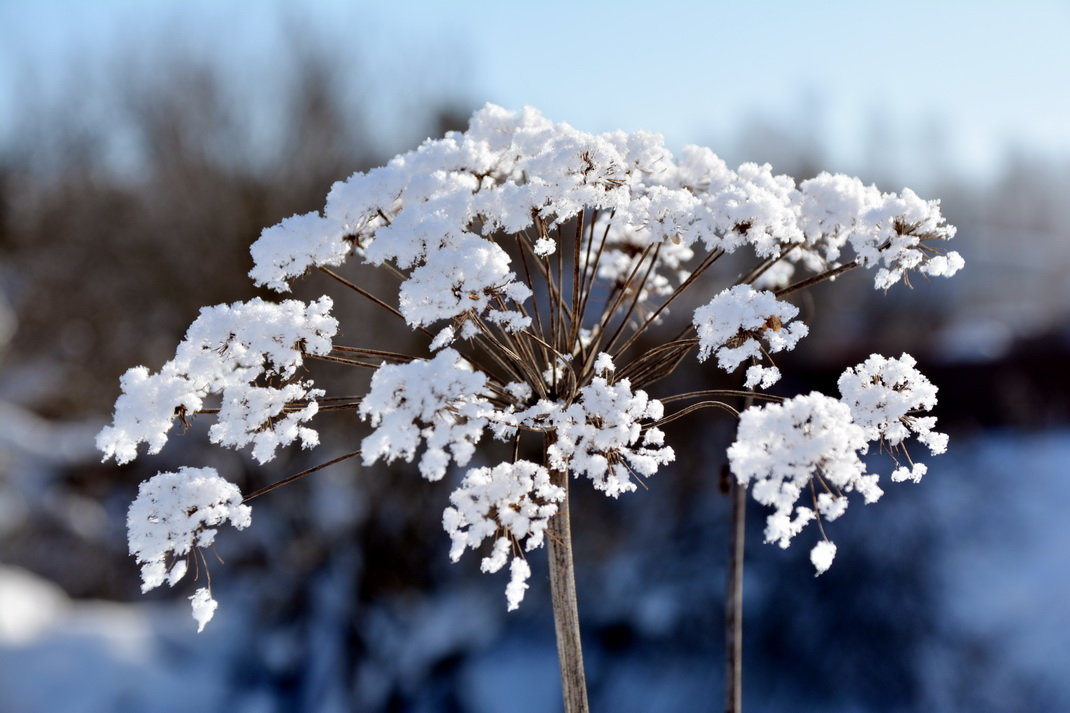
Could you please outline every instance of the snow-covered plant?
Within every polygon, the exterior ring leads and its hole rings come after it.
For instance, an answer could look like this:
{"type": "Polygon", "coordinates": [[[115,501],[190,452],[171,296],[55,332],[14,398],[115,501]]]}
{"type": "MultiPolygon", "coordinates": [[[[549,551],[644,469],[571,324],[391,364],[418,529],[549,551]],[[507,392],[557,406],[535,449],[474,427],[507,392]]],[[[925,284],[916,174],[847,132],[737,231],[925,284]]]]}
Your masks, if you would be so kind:
{"type": "MultiPolygon", "coordinates": [[[[237,487],[224,479],[212,468],[192,468],[184,467],[175,472],[160,473],[140,485],[138,495],[128,510],[128,530],[130,553],[141,563],[142,591],[148,591],[166,582],[173,586],[186,575],[190,556],[199,556],[203,565],[207,567],[200,549],[212,546],[219,526],[229,521],[236,529],[243,529],[251,523],[251,508],[243,504],[241,493],[237,487]]],[[[201,587],[190,598],[193,604],[193,613],[201,631],[212,617],[217,605],[211,596],[210,587],[201,587]]]]}
{"type": "MultiPolygon", "coordinates": [[[[593,135],[547,119],[530,107],[516,112],[489,105],[474,114],[466,132],[453,132],[333,186],[322,211],[294,216],[264,231],[252,247],[254,283],[285,294],[294,280],[313,272],[382,310],[425,342],[418,354],[403,354],[334,341],[339,334],[365,334],[360,325],[340,330],[327,296],[311,303],[255,301],[205,308],[170,361],[155,373],[138,366],[123,376],[114,422],[99,434],[104,457],[127,463],[145,442],[151,454],[160,451],[174,422],[215,413],[209,437],[221,446],[249,447],[256,461],[268,462],[281,446],[318,444],[311,420],[324,412],[357,412],[370,429],[352,456],[366,464],[417,461],[417,471],[429,481],[454,480],[443,518],[455,561],[468,549],[483,549],[482,569],[494,573],[509,563],[508,608],[519,605],[532,569],[525,555],[547,543],[567,710],[587,710],[576,615],[568,503],[569,476],[585,479],[612,498],[631,491],[675,459],[661,425],[709,406],[739,417],[739,434],[728,455],[737,483],[771,508],[766,538],[785,547],[809,521],[831,521],[843,513],[851,490],[871,503],[882,491],[861,456],[874,441],[911,463],[894,471],[892,480],[919,479],[925,470],[907,455],[904,438],[913,433],[936,454],[947,444],[925,412],[935,404],[935,390],[906,355],[897,360],[874,356],[843,374],[840,399],[816,393],[787,399],[764,392],[781,378],[772,356],[791,349],[808,333],[791,298],[804,289],[857,268],[871,269],[875,287],[886,290],[912,273],[950,277],[963,265],[960,257],[939,247],[954,234],[935,203],[910,192],[885,193],[856,179],[827,173],[799,182],[752,162],[733,170],[707,148],[687,147],[677,159],[654,133],[593,135]],[[310,378],[310,368],[322,360],[373,371],[364,397],[328,397],[310,378]],[[654,397],[650,392],[695,349],[700,360],[714,356],[723,373],[710,372],[711,387],[654,397]],[[398,293],[374,296],[363,279],[338,270],[352,262],[393,275],[398,293]],[[666,334],[669,311],[688,290],[706,295],[682,332],[666,334]],[[765,405],[736,410],[740,399],[761,400],[765,405]],[[733,371],[747,363],[742,390],[733,371]],[[666,416],[664,405],[692,401],[666,416]]],[[[149,481],[131,512],[131,549],[149,571],[145,584],[181,577],[171,560],[211,542],[212,527],[228,519],[239,528],[248,522],[248,510],[213,476],[191,468],[149,481]],[[137,504],[167,485],[162,506],[137,504]]],[[[810,556],[819,573],[830,566],[836,547],[822,536],[810,556]]],[[[192,598],[200,619],[214,604],[200,591],[192,598]]]]}

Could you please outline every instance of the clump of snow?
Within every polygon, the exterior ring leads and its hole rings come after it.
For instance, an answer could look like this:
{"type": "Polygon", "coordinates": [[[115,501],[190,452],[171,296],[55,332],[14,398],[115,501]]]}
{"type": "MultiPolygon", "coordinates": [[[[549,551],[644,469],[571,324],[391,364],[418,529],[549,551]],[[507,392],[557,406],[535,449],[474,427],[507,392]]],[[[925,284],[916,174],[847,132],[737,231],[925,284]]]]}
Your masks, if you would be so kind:
{"type": "Polygon", "coordinates": [[[556,440],[547,450],[550,467],[588,477],[597,489],[612,497],[635,490],[637,478],[653,476],[660,466],[674,461],[674,449],[664,444],[664,433],[658,428],[642,424],[645,420],[656,421],[663,416],[663,405],[640,390],[632,391],[628,378],[611,385],[603,376],[595,376],[589,385],[580,390],[580,399],[566,408],[560,408],[548,419],[556,440]]]}
{"type": "Polygon", "coordinates": [[[542,465],[522,460],[512,463],[502,463],[492,468],[469,469],[460,485],[450,496],[451,505],[443,512],[443,525],[452,540],[450,558],[456,562],[467,548],[476,549],[487,539],[494,539],[493,551],[481,561],[483,571],[496,572],[505,564],[508,553],[512,550],[511,580],[506,590],[509,611],[515,609],[522,599],[530,569],[519,553],[520,549],[530,551],[542,546],[548,521],[557,511],[557,505],[565,496],[564,489],[551,484],[549,472],[542,465]]]}
{"type": "Polygon", "coordinates": [[[206,587],[202,587],[189,597],[192,606],[193,616],[198,624],[198,634],[202,631],[207,623],[212,619],[217,608],[218,604],[211,596],[210,589],[206,587]]]}
{"type": "Polygon", "coordinates": [[[439,331],[430,344],[428,348],[432,352],[437,351],[449,345],[454,342],[456,335],[453,326],[446,326],[439,331]]]}
{"type": "Polygon", "coordinates": [[[612,358],[609,354],[602,352],[596,358],[594,364],[594,370],[596,374],[603,375],[611,374],[616,368],[612,358]]]}
{"type": "Polygon", "coordinates": [[[744,388],[751,389],[756,388],[768,388],[781,379],[781,371],[776,366],[766,367],[756,364],[748,367],[744,384],[744,388]]]}
{"type": "MultiPolygon", "coordinates": [[[[802,322],[787,324],[798,315],[798,308],[791,304],[777,299],[772,292],[755,290],[748,285],[738,285],[721,292],[708,303],[695,310],[693,322],[699,341],[698,359],[705,361],[713,352],[717,357],[719,367],[730,373],[748,359],[761,359],[767,354],[792,349],[808,332],[808,327],[802,322]]],[[[765,368],[755,364],[747,370],[746,388],[760,385],[765,389],[780,379],[780,371],[774,367],[765,368]]]]}
{"type": "Polygon", "coordinates": [[[277,225],[264,230],[251,249],[254,265],[250,275],[256,283],[265,285],[279,292],[286,292],[291,289],[283,276],[299,276],[314,266],[334,266],[342,263],[352,248],[351,243],[346,239],[349,232],[346,225],[335,220],[326,219],[317,212],[290,216],[277,225]]]}
{"type": "Polygon", "coordinates": [[[737,437],[728,452],[731,469],[742,486],[750,485],[753,497],[759,502],[776,509],[767,518],[765,539],[786,548],[794,537],[816,514],[811,507],[796,504],[811,486],[837,494],[857,490],[868,503],[878,500],[883,493],[877,484],[878,476],[868,474],[860,456],[869,447],[863,429],[852,421],[849,407],[836,399],[814,392],[784,401],[747,409],[741,414],[737,437]]]}
{"type": "Polygon", "coordinates": [[[529,585],[527,583],[531,574],[531,570],[529,565],[524,559],[514,557],[510,564],[510,570],[511,574],[510,581],[506,588],[507,608],[510,611],[517,609],[529,585]]]}
{"type": "Polygon", "coordinates": [[[903,279],[909,270],[932,276],[952,276],[963,267],[964,261],[957,252],[942,253],[926,244],[934,240],[946,240],[954,237],[955,227],[947,225],[940,211],[939,201],[924,201],[909,189],[904,189],[901,194],[883,193],[874,186],[865,186],[859,179],[825,172],[801,184],[798,201],[801,227],[806,234],[808,244],[828,263],[836,263],[845,245],[850,245],[859,264],[865,267],[878,267],[874,282],[877,288],[886,289],[903,279]]]}
{"type": "Polygon", "coordinates": [[[533,247],[533,252],[540,257],[547,257],[555,253],[557,249],[557,245],[556,242],[548,238],[537,238],[533,247]]]}
{"type": "Polygon", "coordinates": [[[946,452],[949,437],[933,430],[937,418],[916,416],[920,412],[929,411],[937,405],[937,389],[916,367],[916,358],[904,353],[899,359],[887,358],[875,353],[858,365],[849,368],[839,377],[838,386],[843,400],[851,410],[853,420],[865,429],[868,441],[880,440],[890,446],[900,445],[912,433],[936,455],[946,452]]]}
{"type": "Polygon", "coordinates": [[[338,324],[330,314],[332,303],[327,296],[311,303],[289,300],[276,304],[256,298],[247,302],[203,308],[178,347],[175,357],[156,374],[141,366],[130,369],[121,379],[122,393],[116,402],[113,423],[100,431],[96,446],[108,457],[124,464],[136,458],[138,444],[147,442],[150,455],[161,451],[175,418],[186,418],[203,408],[207,396],[221,393],[221,410],[208,435],[213,442],[236,448],[252,444],[252,454],[261,464],[272,459],[277,448],[300,440],[306,448],[318,444],[318,434],[303,424],[316,414],[322,391],[312,388],[312,382],[294,378],[304,361],[304,355],[327,355],[338,324]],[[278,387],[259,385],[264,378],[291,382],[278,387]],[[288,411],[284,408],[293,401],[306,402],[300,409],[288,411]]]}
{"type": "MultiPolygon", "coordinates": [[[[776,510],[767,517],[766,540],[786,547],[808,522],[819,517],[829,522],[841,516],[848,506],[847,492],[858,491],[867,503],[875,502],[883,493],[877,482],[880,476],[867,473],[861,457],[874,441],[906,453],[903,442],[912,432],[936,454],[946,451],[947,435],[933,431],[935,418],[915,415],[936,406],[936,388],[916,368],[916,360],[905,354],[896,360],[874,354],[861,364],[846,370],[839,380],[842,401],[815,392],[742,412],[737,437],[728,452],[732,470],[742,486],[750,485],[754,499],[776,510]],[[797,504],[802,497],[810,500],[814,507],[797,504]]],[[[927,471],[925,464],[912,462],[897,467],[891,475],[892,482],[919,481],[927,471]]],[[[830,565],[836,549],[830,541],[822,541],[810,556],[820,575],[830,565]]]]}
{"type": "Polygon", "coordinates": [[[829,569],[835,557],[837,549],[836,545],[832,542],[827,540],[822,540],[813,547],[810,554],[811,561],[815,568],[817,576],[822,574],[829,569]]]}
{"type": "Polygon", "coordinates": [[[453,348],[444,348],[431,360],[417,360],[404,364],[384,364],[373,375],[370,388],[360,405],[360,415],[370,422],[375,430],[362,441],[362,455],[365,466],[384,459],[388,463],[399,458],[411,463],[422,440],[427,445],[419,463],[420,473],[429,480],[439,480],[444,476],[451,457],[459,466],[467,464],[488,423],[489,407],[482,395],[487,383],[487,375],[472,369],[453,348]]]}
{"type": "MultiPolygon", "coordinates": [[[[138,495],[129,508],[127,520],[129,551],[141,565],[142,591],[148,591],[166,582],[173,587],[187,572],[187,559],[193,549],[213,546],[218,526],[229,523],[239,530],[251,525],[251,508],[242,503],[242,495],[236,486],[219,476],[215,469],[184,467],[175,472],[162,472],[140,484],[138,495]]],[[[214,611],[215,605],[207,588],[202,588],[192,597],[194,614],[202,629],[214,611]]]]}

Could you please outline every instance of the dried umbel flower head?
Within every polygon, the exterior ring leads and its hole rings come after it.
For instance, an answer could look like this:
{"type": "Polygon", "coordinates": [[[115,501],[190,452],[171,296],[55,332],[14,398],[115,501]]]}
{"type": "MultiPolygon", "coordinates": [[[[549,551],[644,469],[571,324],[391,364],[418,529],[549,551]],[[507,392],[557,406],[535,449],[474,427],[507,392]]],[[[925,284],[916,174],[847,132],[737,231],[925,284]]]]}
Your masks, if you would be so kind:
{"type": "MultiPolygon", "coordinates": [[[[242,502],[242,496],[238,488],[221,477],[212,468],[181,468],[176,472],[160,473],[140,485],[138,495],[128,510],[128,533],[130,552],[141,563],[142,591],[148,591],[166,582],[172,587],[188,573],[188,558],[200,556],[201,549],[213,546],[218,526],[228,523],[241,530],[251,524],[251,508],[242,502]]],[[[192,597],[194,613],[201,631],[217,607],[208,587],[202,587],[192,597]]]]}
{"type": "MultiPolygon", "coordinates": [[[[876,288],[886,289],[913,272],[950,276],[963,265],[960,256],[937,247],[955,234],[936,204],[910,192],[886,193],[852,178],[824,173],[801,183],[751,162],[733,170],[707,148],[687,147],[677,159],[649,132],[594,135],[549,120],[530,107],[516,112],[489,105],[474,114],[466,132],[453,132],[333,186],[322,211],[291,217],[266,230],[252,246],[254,283],[285,293],[294,279],[316,272],[341,293],[372,302],[395,325],[426,338],[426,348],[416,355],[336,342],[340,330],[327,296],[315,301],[250,302],[206,308],[168,363],[156,374],[141,366],[125,374],[113,424],[99,434],[100,450],[122,463],[134,458],[141,443],[159,452],[174,420],[215,413],[210,439],[268,462],[282,445],[319,443],[310,421],[326,413],[357,412],[371,428],[360,448],[332,462],[360,456],[365,464],[417,461],[420,474],[431,481],[447,478],[452,464],[462,471],[443,518],[455,558],[490,541],[482,568],[495,572],[509,562],[508,608],[519,605],[531,570],[524,554],[544,544],[567,547],[567,538],[553,534],[567,511],[567,477],[586,477],[595,488],[615,498],[653,475],[676,457],[660,426],[709,406],[740,417],[739,435],[729,454],[737,480],[773,508],[766,537],[785,546],[809,519],[839,517],[851,489],[876,500],[878,476],[866,473],[859,456],[877,439],[901,449],[908,430],[938,452],[944,443],[921,412],[935,404],[934,392],[908,361],[873,357],[841,379],[842,401],[818,393],[787,400],[763,393],[781,377],[773,355],[792,349],[808,331],[789,299],[799,291],[857,268],[872,269],[876,288]],[[648,392],[697,347],[700,360],[713,355],[726,373],[748,364],[743,388],[706,388],[654,397],[648,392]],[[310,368],[323,361],[374,371],[364,397],[329,397],[310,379],[310,368]],[[675,334],[666,319],[682,294],[699,286],[709,298],[675,334]],[[344,275],[354,260],[365,268],[392,273],[398,293],[375,296],[359,276],[344,275]],[[717,261],[732,252],[752,265],[718,275],[717,261]],[[765,402],[739,414],[733,405],[741,395],[765,402]],[[640,339],[661,333],[661,341],[639,352],[640,339]],[[691,402],[666,416],[664,404],[691,402]],[[814,507],[796,504],[810,489],[814,507]],[[520,455],[538,448],[541,462],[520,455]]],[[[828,568],[836,549],[826,541],[811,554],[818,571],[828,568]]]]}

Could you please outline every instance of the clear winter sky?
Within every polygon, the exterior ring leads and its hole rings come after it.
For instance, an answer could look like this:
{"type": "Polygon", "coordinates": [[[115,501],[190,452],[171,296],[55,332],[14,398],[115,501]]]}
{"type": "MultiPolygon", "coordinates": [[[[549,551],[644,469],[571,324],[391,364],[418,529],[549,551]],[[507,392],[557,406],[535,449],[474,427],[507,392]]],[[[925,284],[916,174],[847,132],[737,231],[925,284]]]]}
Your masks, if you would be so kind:
{"type": "Polygon", "coordinates": [[[490,101],[510,107],[532,104],[549,116],[591,131],[649,129],[664,133],[671,148],[694,142],[714,144],[757,117],[814,123],[840,163],[852,164],[875,127],[893,141],[915,141],[941,124],[951,160],[962,172],[986,172],[1010,147],[1052,157],[1070,157],[1070,2],[819,2],[505,2],[387,2],[147,0],[0,0],[0,117],[9,118],[20,107],[11,80],[30,62],[37,66],[44,82],[79,49],[101,50],[140,36],[159,36],[180,27],[201,46],[225,53],[267,53],[278,40],[278,15],[300,19],[360,51],[367,68],[386,77],[417,77],[462,94],[470,105],[490,101]]]}

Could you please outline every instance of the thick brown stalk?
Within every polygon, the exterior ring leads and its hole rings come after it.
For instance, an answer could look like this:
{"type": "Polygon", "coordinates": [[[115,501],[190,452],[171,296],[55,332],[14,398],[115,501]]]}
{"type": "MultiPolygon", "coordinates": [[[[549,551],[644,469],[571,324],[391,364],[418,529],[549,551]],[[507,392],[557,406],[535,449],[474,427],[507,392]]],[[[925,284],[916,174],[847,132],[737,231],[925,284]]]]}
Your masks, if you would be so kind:
{"type": "MultiPolygon", "coordinates": [[[[550,470],[551,482],[564,490],[565,496],[559,504],[557,513],[550,519],[547,532],[551,592],[565,713],[589,713],[580,631],[569,514],[568,479],[566,471],[550,470]]],[[[553,443],[554,435],[546,435],[546,446],[553,443]]]]}

